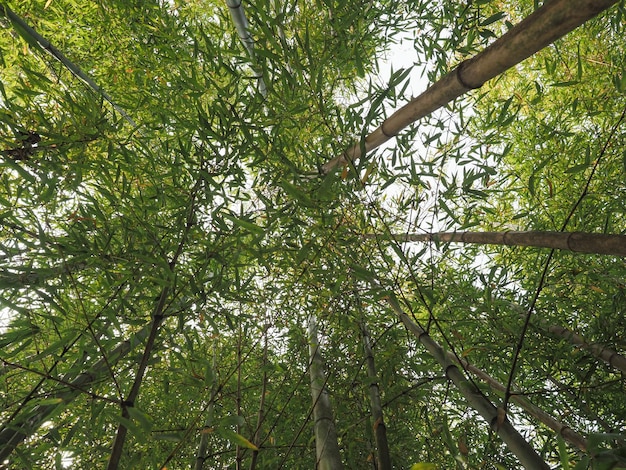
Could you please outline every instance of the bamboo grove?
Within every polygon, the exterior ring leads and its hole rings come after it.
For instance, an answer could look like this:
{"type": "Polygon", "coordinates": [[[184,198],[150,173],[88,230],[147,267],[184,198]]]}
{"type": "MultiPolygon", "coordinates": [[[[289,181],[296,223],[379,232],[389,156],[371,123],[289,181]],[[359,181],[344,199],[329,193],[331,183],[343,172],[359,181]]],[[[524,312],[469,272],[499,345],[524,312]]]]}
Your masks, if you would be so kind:
{"type": "Polygon", "coordinates": [[[626,469],[626,58],[624,2],[613,0],[489,1],[311,1],[167,0],[127,1],[16,0],[0,2],[0,468],[130,468],[509,469],[626,469]],[[401,66],[386,64],[385,57],[399,47],[409,46],[401,66]]]}

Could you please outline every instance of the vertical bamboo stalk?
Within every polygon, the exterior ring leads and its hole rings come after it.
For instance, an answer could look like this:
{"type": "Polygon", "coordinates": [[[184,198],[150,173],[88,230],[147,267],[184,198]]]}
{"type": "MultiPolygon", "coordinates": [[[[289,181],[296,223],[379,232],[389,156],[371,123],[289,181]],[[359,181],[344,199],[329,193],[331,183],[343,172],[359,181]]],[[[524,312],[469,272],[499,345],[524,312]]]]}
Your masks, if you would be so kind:
{"type": "Polygon", "coordinates": [[[310,363],[309,368],[313,406],[314,427],[316,444],[317,470],[339,470],[343,469],[332,411],[331,403],[326,385],[326,376],[318,338],[318,330],[316,316],[310,315],[308,321],[308,332],[310,363]]]}
{"type": "MultiPolygon", "coordinates": [[[[195,462],[194,470],[202,470],[208,454],[208,445],[209,433],[202,431],[195,462]]],[[[210,398],[210,401],[207,410],[207,417],[204,424],[204,429],[208,429],[213,426],[215,402],[215,397],[218,389],[217,382],[213,382],[210,398]]],[[[212,367],[214,372],[216,367],[217,357],[217,347],[214,343],[213,350],[212,367]]]]}
{"type": "Polygon", "coordinates": [[[265,418],[265,397],[267,389],[267,381],[268,383],[267,371],[265,367],[267,365],[268,347],[267,333],[268,331],[269,325],[265,325],[264,334],[263,370],[262,383],[260,396],[260,400],[256,427],[252,441],[257,448],[252,451],[252,456],[249,468],[249,470],[255,470],[259,452],[258,447],[260,446],[261,436],[261,427],[265,418]]]}
{"type": "Polygon", "coordinates": [[[386,432],[386,426],[384,421],[377,375],[376,373],[375,362],[371,344],[369,331],[363,319],[360,323],[361,331],[369,381],[369,395],[373,422],[374,434],[377,450],[378,470],[391,470],[392,468],[388,442],[386,432]]]}

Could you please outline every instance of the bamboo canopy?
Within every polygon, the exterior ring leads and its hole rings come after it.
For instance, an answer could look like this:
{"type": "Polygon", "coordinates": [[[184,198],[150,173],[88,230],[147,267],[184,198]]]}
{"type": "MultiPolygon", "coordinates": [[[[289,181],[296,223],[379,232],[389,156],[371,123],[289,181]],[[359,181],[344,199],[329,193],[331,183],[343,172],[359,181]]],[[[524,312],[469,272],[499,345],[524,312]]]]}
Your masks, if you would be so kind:
{"type": "MultiPolygon", "coordinates": [[[[517,231],[507,231],[503,232],[447,232],[416,234],[393,234],[392,238],[400,242],[443,242],[493,245],[521,246],[547,248],[570,251],[578,253],[601,254],[626,257],[626,235],[585,233],[581,232],[517,231]]],[[[365,238],[375,238],[379,235],[367,234],[365,238]]]]}
{"type": "Polygon", "coordinates": [[[546,3],[476,56],[463,62],[417,97],[389,117],[373,132],[344,152],[325,163],[320,170],[323,175],[327,174],[338,166],[343,166],[355,161],[398,134],[404,128],[431,113],[472,89],[480,88],[484,83],[524,60],[613,5],[618,0],[553,0],[546,3]]]}

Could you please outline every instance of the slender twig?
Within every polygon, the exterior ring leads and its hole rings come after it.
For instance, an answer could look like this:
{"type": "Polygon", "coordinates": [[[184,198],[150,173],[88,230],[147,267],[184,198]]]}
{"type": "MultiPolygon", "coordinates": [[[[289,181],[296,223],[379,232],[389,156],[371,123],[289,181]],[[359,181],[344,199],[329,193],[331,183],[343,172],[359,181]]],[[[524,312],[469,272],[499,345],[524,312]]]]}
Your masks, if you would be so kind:
{"type": "MultiPolygon", "coordinates": [[[[524,339],[530,323],[531,318],[540,294],[543,289],[551,261],[556,250],[552,249],[547,258],[535,293],[526,313],[526,317],[516,347],[507,384],[505,396],[502,407],[506,413],[508,403],[511,393],[511,389],[515,374],[518,361],[523,347],[524,339]]],[[[612,128],[595,162],[580,196],[571,209],[564,221],[560,231],[563,232],[579,206],[587,194],[592,180],[617,130],[626,116],[626,106],[619,118],[612,128]]]]}

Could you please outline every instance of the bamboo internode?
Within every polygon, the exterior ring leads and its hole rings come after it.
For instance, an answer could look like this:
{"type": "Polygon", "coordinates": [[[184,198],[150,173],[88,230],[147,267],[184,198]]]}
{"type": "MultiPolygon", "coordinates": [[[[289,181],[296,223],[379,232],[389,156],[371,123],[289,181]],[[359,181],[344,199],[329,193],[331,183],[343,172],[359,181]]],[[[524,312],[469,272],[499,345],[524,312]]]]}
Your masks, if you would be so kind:
{"type": "Polygon", "coordinates": [[[364,154],[378,147],[399,133],[404,128],[431,113],[472,89],[481,87],[484,83],[509,69],[615,4],[618,0],[553,0],[546,3],[477,55],[463,62],[420,95],[393,114],[361,142],[357,143],[340,155],[333,158],[324,164],[320,170],[322,174],[327,174],[338,166],[344,166],[364,156],[364,154]]]}
{"type": "MultiPolygon", "coordinates": [[[[392,235],[393,239],[402,242],[426,242],[459,243],[495,245],[520,246],[556,249],[580,253],[612,255],[622,257],[626,256],[626,235],[574,232],[523,231],[506,231],[502,232],[451,232],[400,234],[392,235]]],[[[374,238],[378,235],[368,234],[366,238],[374,238]]]]}

